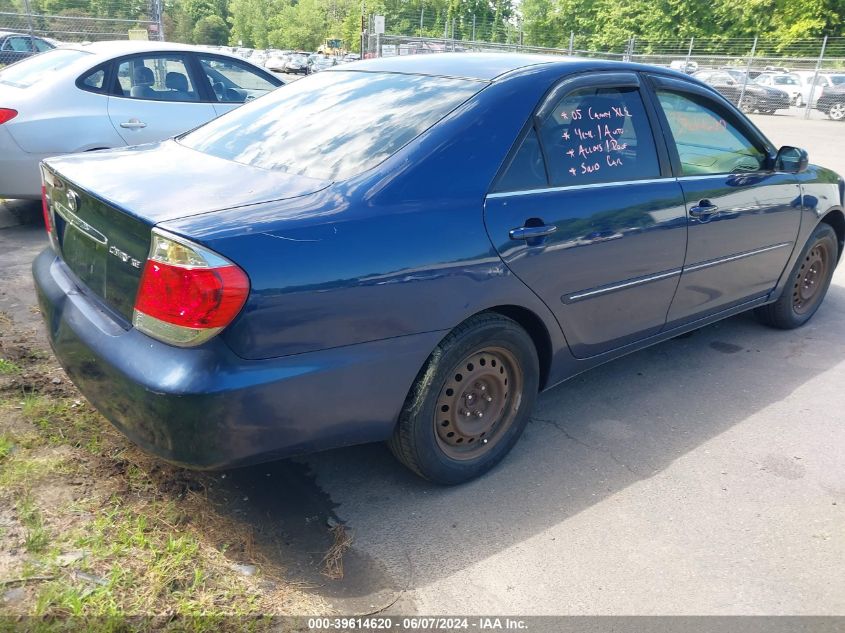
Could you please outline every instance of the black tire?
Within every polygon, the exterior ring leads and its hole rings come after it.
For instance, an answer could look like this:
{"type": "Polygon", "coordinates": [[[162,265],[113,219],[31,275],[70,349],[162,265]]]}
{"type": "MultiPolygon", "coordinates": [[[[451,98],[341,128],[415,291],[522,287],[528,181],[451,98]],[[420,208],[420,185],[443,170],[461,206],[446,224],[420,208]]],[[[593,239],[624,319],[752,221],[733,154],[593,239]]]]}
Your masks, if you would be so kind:
{"type": "Polygon", "coordinates": [[[761,322],[771,327],[782,329],[793,329],[804,325],[815,313],[821,304],[829,287],[839,255],[839,248],[837,236],[833,228],[825,223],[821,223],[814,230],[792,270],[781,295],[775,302],[758,308],[755,312],[761,322]]]}
{"type": "Polygon", "coordinates": [[[494,466],[511,450],[526,426],[539,389],[539,360],[533,341],[523,328],[507,317],[489,312],[474,316],[457,327],[434,350],[421,370],[405,402],[393,435],[387,443],[396,458],[419,476],[436,483],[448,485],[463,483],[479,476],[494,466]],[[466,404],[474,393],[477,399],[472,405],[466,404]],[[475,392],[490,384],[488,393],[475,392]]]}

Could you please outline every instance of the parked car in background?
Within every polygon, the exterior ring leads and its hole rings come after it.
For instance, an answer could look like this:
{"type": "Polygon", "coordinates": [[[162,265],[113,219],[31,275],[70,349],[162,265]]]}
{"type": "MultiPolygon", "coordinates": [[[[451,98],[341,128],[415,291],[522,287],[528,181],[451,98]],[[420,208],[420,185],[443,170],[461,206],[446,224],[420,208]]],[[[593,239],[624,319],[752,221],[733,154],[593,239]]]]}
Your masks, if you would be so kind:
{"type": "Polygon", "coordinates": [[[285,64],[285,73],[292,73],[298,75],[308,75],[308,56],[304,53],[293,53],[287,57],[289,58],[285,64]]]}
{"type": "Polygon", "coordinates": [[[357,61],[361,59],[360,55],[356,53],[347,53],[347,54],[343,56],[342,60],[345,64],[346,63],[357,61]]]}
{"type": "Polygon", "coordinates": [[[56,48],[57,43],[53,40],[19,33],[4,31],[0,31],[0,66],[14,63],[40,53],[56,48]]]}
{"type": "Polygon", "coordinates": [[[0,196],[10,198],[38,198],[40,194],[39,161],[48,156],[160,141],[195,127],[280,86],[283,82],[271,73],[236,57],[188,45],[140,41],[112,41],[57,48],[0,70],[0,196]]]}
{"type": "Polygon", "coordinates": [[[264,67],[269,70],[276,72],[285,72],[285,67],[289,59],[289,55],[285,53],[277,53],[269,56],[264,63],[264,67]]]}
{"type": "Polygon", "coordinates": [[[821,73],[815,78],[813,94],[814,104],[815,106],[819,99],[825,95],[829,91],[837,87],[845,84],[845,73],[821,73]]]}
{"type": "Polygon", "coordinates": [[[309,71],[308,58],[306,54],[302,53],[294,53],[289,56],[285,64],[284,71],[286,73],[300,74],[307,75],[309,71]]]}
{"type": "Polygon", "coordinates": [[[139,148],[46,159],[43,166],[49,247],[32,264],[39,303],[52,347],[70,378],[101,412],[140,446],[178,464],[217,468],[384,439],[401,462],[426,479],[445,484],[462,483],[489,470],[511,450],[528,422],[537,393],[602,363],[752,308],[766,325],[791,329],[806,323],[821,305],[845,244],[844,181],[829,169],[809,165],[806,151],[774,145],[740,112],[713,89],[670,69],[590,59],[468,53],[391,57],[332,68],[257,100],[175,139],[139,148]]]}
{"type": "Polygon", "coordinates": [[[323,71],[333,67],[338,64],[337,58],[321,56],[313,60],[310,67],[310,72],[315,73],[323,71]]]}
{"type": "Polygon", "coordinates": [[[670,68],[687,74],[691,74],[698,71],[699,67],[698,62],[691,60],[672,60],[669,66],[670,68]]]}
{"type": "Polygon", "coordinates": [[[829,116],[830,119],[837,121],[845,120],[845,82],[826,89],[816,102],[815,107],[829,116]]]}
{"type": "Polygon", "coordinates": [[[746,113],[758,112],[762,114],[771,114],[780,109],[788,109],[790,104],[790,97],[785,91],[754,83],[750,81],[743,88],[742,81],[745,73],[739,72],[739,79],[730,71],[723,69],[719,70],[705,70],[696,72],[692,76],[711,86],[746,113]]]}
{"type": "Polygon", "coordinates": [[[800,82],[796,76],[789,74],[770,72],[764,72],[755,79],[754,83],[759,85],[771,87],[786,92],[789,96],[791,103],[798,106],[803,105],[803,100],[800,82]]]}

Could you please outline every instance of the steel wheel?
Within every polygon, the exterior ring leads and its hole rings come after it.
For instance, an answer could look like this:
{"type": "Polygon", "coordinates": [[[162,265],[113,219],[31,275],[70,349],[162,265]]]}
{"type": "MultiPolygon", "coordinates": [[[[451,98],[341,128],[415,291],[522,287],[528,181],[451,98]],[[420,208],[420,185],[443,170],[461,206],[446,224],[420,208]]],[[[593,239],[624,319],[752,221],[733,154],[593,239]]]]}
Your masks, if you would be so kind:
{"type": "Polygon", "coordinates": [[[815,305],[824,295],[824,284],[831,261],[831,255],[825,243],[820,241],[806,254],[793,288],[793,308],[796,314],[802,315],[814,309],[815,305]]]}
{"type": "Polygon", "coordinates": [[[837,121],[845,119],[845,103],[834,103],[831,107],[828,113],[830,118],[837,121]]]}
{"type": "Polygon", "coordinates": [[[511,425],[519,408],[523,379],[522,371],[513,354],[504,348],[495,347],[483,349],[468,356],[454,368],[439,394],[433,422],[437,433],[438,445],[452,459],[474,459],[493,448],[511,425]]]}

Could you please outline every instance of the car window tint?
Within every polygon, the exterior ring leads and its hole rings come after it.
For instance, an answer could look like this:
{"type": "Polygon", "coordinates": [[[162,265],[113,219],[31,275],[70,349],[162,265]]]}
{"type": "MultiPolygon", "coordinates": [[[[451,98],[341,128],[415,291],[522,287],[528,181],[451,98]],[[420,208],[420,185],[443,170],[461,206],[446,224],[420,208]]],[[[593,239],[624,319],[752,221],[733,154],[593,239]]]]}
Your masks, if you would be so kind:
{"type": "Polygon", "coordinates": [[[581,89],[567,94],[555,107],[540,127],[540,134],[547,161],[551,184],[557,186],[647,179],[660,177],[659,163],[649,121],[638,89],[597,87],[581,89]]]}
{"type": "Polygon", "coordinates": [[[9,50],[17,52],[31,52],[32,50],[30,45],[29,38],[21,37],[8,37],[4,46],[4,50],[9,50]]]}
{"type": "Polygon", "coordinates": [[[548,186],[545,163],[536,131],[532,128],[527,135],[514,155],[509,165],[495,186],[494,191],[514,191],[538,188],[543,188],[548,186]]]}
{"type": "Polygon", "coordinates": [[[118,68],[118,80],[124,96],[137,99],[163,101],[189,102],[198,101],[199,96],[193,85],[184,59],[178,55],[153,55],[131,58],[121,62],[118,68]]]}
{"type": "Polygon", "coordinates": [[[388,73],[365,73],[350,71],[326,71],[292,83],[217,119],[182,137],[180,142],[196,150],[244,164],[322,179],[343,179],[365,171],[386,159],[481,89],[486,83],[470,80],[388,73]]]}
{"type": "Polygon", "coordinates": [[[83,78],[80,83],[81,83],[80,87],[89,91],[98,92],[102,91],[105,79],[105,68],[98,68],[83,78]]]}
{"type": "Polygon", "coordinates": [[[699,175],[759,171],[765,163],[765,154],[737,128],[723,116],[717,106],[700,97],[660,90],[657,94],[673,135],[681,163],[682,175],[699,175]]]}
{"type": "Polygon", "coordinates": [[[91,54],[87,52],[69,49],[55,49],[32,57],[0,70],[0,84],[5,84],[20,88],[27,88],[48,77],[53,73],[62,70],[80,59],[91,54]]]}
{"type": "Polygon", "coordinates": [[[200,57],[200,63],[213,90],[217,100],[221,102],[232,102],[241,103],[261,96],[275,89],[277,85],[271,82],[268,78],[249,68],[248,65],[220,58],[208,57],[200,57]]]}
{"type": "Polygon", "coordinates": [[[40,39],[34,38],[33,42],[35,49],[39,52],[45,52],[54,48],[52,45],[45,41],[40,39]]]}

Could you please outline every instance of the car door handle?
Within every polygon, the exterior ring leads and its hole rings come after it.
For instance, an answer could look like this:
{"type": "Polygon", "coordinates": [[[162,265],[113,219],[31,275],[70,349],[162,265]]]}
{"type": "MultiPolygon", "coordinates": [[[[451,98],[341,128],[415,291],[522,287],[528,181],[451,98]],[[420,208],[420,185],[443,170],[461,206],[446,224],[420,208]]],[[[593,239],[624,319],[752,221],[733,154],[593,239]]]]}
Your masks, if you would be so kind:
{"type": "Polygon", "coordinates": [[[131,119],[128,121],[120,123],[120,127],[128,129],[139,129],[146,128],[147,124],[136,119],[131,119]]]}
{"type": "Polygon", "coordinates": [[[557,227],[553,225],[543,225],[539,226],[525,226],[513,229],[509,231],[509,238],[515,240],[528,240],[547,236],[553,233],[557,230],[557,227]]]}
{"type": "Polygon", "coordinates": [[[701,200],[698,205],[691,207],[689,211],[690,216],[698,218],[705,217],[718,213],[719,207],[713,204],[708,200],[701,200]]]}

